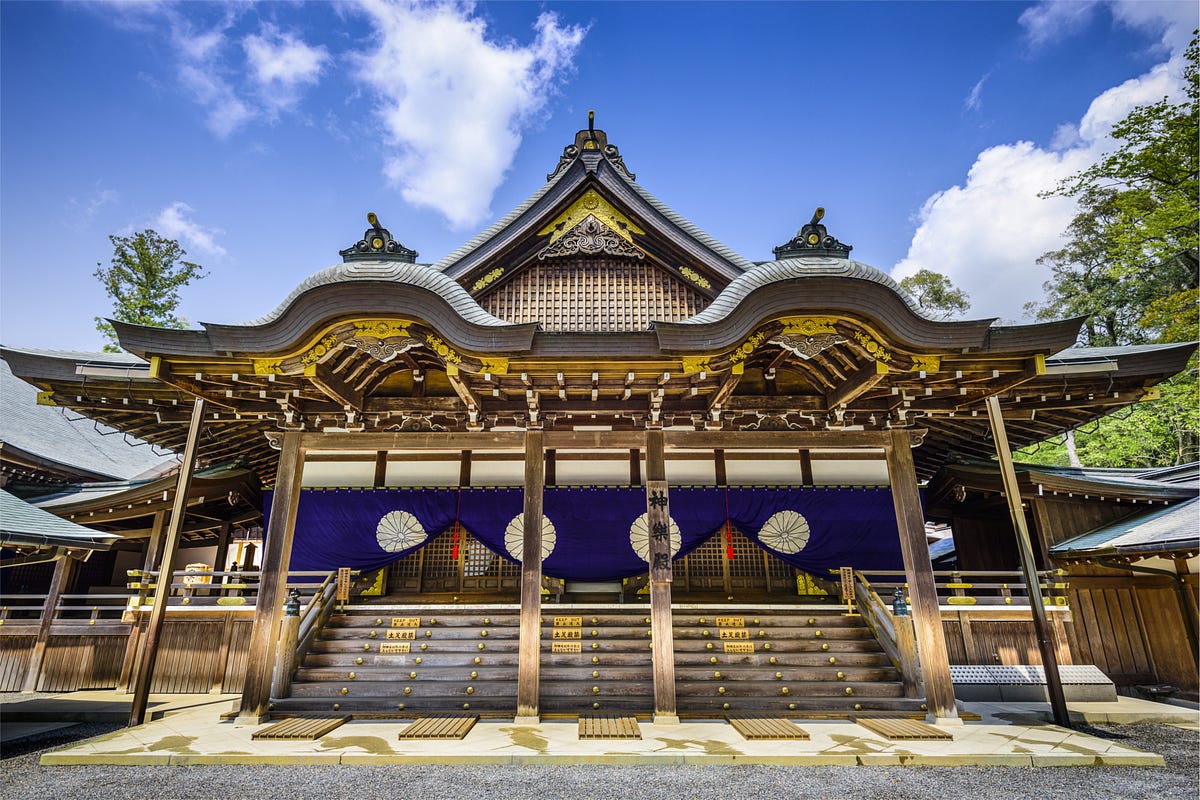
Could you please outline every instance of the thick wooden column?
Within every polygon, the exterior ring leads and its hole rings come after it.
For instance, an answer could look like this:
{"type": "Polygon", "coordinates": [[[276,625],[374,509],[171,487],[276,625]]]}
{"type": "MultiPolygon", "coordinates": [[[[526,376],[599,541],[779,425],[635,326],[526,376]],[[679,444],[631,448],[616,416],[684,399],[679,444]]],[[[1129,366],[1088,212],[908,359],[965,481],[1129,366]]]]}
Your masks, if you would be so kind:
{"type": "Polygon", "coordinates": [[[165,536],[154,596],[141,655],[136,665],[132,702],[128,725],[137,726],[149,721],[148,698],[172,582],[175,561],[181,539],[206,404],[203,398],[197,397],[194,402],[186,443],[176,485],[171,515],[165,536]]]}
{"type": "Polygon", "coordinates": [[[1060,678],[1053,634],[1048,620],[1022,501],[998,398],[994,394],[985,401],[998,460],[1017,545],[1019,558],[1030,604],[1044,670],[1052,713],[1056,724],[1070,728],[1069,714],[1060,678]]]}
{"type": "Polygon", "coordinates": [[[885,451],[909,593],[929,717],[940,723],[959,723],[949,666],[949,659],[924,528],[924,516],[917,484],[909,431],[901,429],[892,431],[885,447],[885,451]]]}
{"type": "Polygon", "coordinates": [[[270,691],[280,623],[287,586],[287,577],[303,472],[299,432],[284,433],[270,515],[266,532],[258,595],[249,645],[249,655],[238,719],[241,724],[258,724],[269,712],[270,691]]]}
{"type": "Polygon", "coordinates": [[[539,720],[539,704],[542,570],[541,566],[543,499],[545,468],[543,431],[531,428],[525,436],[524,516],[523,545],[521,565],[521,603],[519,637],[519,660],[516,719],[517,724],[536,724],[539,720]]]}
{"type": "Polygon", "coordinates": [[[76,560],[67,555],[64,549],[56,562],[49,590],[40,616],[38,633],[29,660],[22,691],[31,692],[36,691],[53,622],[61,596],[65,591],[73,574],[76,560]]]}
{"type": "MultiPolygon", "coordinates": [[[[129,619],[132,623],[116,688],[117,693],[122,694],[132,691],[138,652],[141,636],[141,608],[136,608],[125,612],[124,619],[129,619]]],[[[151,534],[146,543],[142,569],[146,571],[154,570],[157,565],[155,560],[160,550],[168,513],[165,509],[154,514],[151,534]]]]}
{"type": "Polygon", "coordinates": [[[652,651],[655,704],[654,719],[655,724],[679,724],[676,703],[672,611],[671,607],[672,563],[668,486],[666,481],[663,430],[651,429],[646,431],[646,462],[647,526],[649,534],[649,563],[652,651]]]}
{"type": "MultiPolygon", "coordinates": [[[[214,559],[214,571],[220,572],[225,570],[231,536],[232,526],[228,521],[222,524],[219,535],[218,542],[214,559]]],[[[218,582],[223,583],[225,578],[219,578],[218,582]]]]}

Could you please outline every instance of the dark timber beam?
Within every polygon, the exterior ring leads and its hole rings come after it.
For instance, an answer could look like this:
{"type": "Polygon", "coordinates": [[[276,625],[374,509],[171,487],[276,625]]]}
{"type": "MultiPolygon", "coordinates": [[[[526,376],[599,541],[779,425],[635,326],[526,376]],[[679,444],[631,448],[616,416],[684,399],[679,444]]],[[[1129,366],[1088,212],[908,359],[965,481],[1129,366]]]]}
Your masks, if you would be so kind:
{"type": "Polygon", "coordinates": [[[364,404],[364,394],[346,382],[325,365],[318,363],[307,366],[304,373],[316,388],[342,406],[361,411],[364,404]]]}
{"type": "Polygon", "coordinates": [[[238,719],[245,724],[259,724],[269,712],[270,692],[279,625],[282,613],[303,472],[302,433],[284,433],[270,518],[267,529],[258,596],[248,648],[249,657],[238,719]]]}
{"type": "Polygon", "coordinates": [[[899,429],[889,432],[890,440],[885,451],[912,611],[929,716],[938,722],[952,724],[959,723],[950,670],[948,653],[924,527],[924,518],[911,450],[910,429],[899,429]]]}
{"type": "Polygon", "coordinates": [[[197,397],[194,402],[191,422],[175,489],[174,504],[165,538],[155,591],[140,660],[137,665],[133,686],[133,696],[128,724],[131,728],[149,722],[148,698],[168,601],[176,557],[181,539],[181,529],[185,519],[187,503],[195,467],[197,451],[206,405],[204,398],[197,397]]]}
{"type": "Polygon", "coordinates": [[[27,692],[36,691],[41,674],[46,648],[53,622],[61,596],[65,591],[74,571],[76,560],[67,556],[65,552],[60,550],[60,555],[57,560],[50,586],[40,617],[38,631],[29,659],[22,691],[27,692]]]}
{"type": "Polygon", "coordinates": [[[671,606],[672,562],[668,486],[665,473],[664,440],[662,429],[652,429],[645,432],[646,463],[647,528],[649,535],[649,566],[653,676],[655,701],[654,724],[679,724],[676,702],[672,611],[671,606]]]}
{"type": "Polygon", "coordinates": [[[826,393],[826,400],[827,408],[831,410],[839,406],[846,405],[874,387],[888,374],[888,367],[881,362],[874,361],[853,374],[834,389],[826,393]]]}
{"type": "Polygon", "coordinates": [[[539,704],[542,570],[541,566],[543,499],[545,468],[543,432],[532,428],[525,433],[525,461],[523,546],[521,564],[521,602],[519,632],[519,655],[516,724],[535,724],[539,719],[539,704]]]}
{"type": "Polygon", "coordinates": [[[1021,567],[1026,586],[1046,679],[1051,708],[1056,724],[1071,728],[1069,714],[1059,672],[1053,636],[1045,607],[1025,514],[1022,504],[1020,488],[1013,463],[998,398],[992,395],[986,400],[988,414],[1016,542],[1021,567]]]}
{"type": "Polygon", "coordinates": [[[741,371],[731,371],[729,375],[725,378],[718,390],[709,398],[708,405],[709,411],[723,407],[732,395],[738,384],[743,374],[741,371]]]}

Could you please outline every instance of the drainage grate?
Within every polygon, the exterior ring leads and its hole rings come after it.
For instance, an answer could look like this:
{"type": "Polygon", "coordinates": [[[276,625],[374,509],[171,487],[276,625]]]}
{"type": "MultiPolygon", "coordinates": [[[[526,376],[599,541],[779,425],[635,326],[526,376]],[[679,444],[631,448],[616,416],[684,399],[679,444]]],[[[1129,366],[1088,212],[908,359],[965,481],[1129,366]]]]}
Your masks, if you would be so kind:
{"type": "Polygon", "coordinates": [[[579,717],[578,734],[578,739],[641,739],[640,729],[635,717],[625,716],[589,715],[579,717]]]}
{"type": "Polygon", "coordinates": [[[754,716],[727,716],[728,721],[746,740],[807,740],[811,737],[807,732],[786,719],[754,716]]]}
{"type": "Polygon", "coordinates": [[[347,716],[329,718],[294,717],[281,721],[253,734],[251,739],[258,740],[315,740],[337,728],[351,718],[347,716]]]}
{"type": "Polygon", "coordinates": [[[953,740],[951,735],[935,727],[919,721],[904,719],[898,719],[858,718],[857,723],[890,740],[953,740]]]}
{"type": "Polygon", "coordinates": [[[419,718],[404,728],[399,734],[399,739],[463,739],[476,723],[479,715],[469,714],[438,714],[419,718]]]}

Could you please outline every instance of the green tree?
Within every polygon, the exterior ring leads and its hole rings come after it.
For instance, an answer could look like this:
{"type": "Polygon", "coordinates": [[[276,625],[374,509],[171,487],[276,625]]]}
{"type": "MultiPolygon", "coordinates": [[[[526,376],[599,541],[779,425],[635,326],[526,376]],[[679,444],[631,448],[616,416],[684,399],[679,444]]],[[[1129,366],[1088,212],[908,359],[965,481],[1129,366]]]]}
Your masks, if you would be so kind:
{"type": "Polygon", "coordinates": [[[945,320],[960,317],[970,309],[971,305],[968,295],[962,290],[955,287],[947,276],[922,268],[916,273],[899,281],[900,288],[910,295],[922,311],[935,318],[945,320]]]}
{"type": "MultiPolygon", "coordinates": [[[[1119,147],[1095,164],[1062,182],[1051,194],[1076,198],[1079,210],[1067,231],[1068,243],[1038,260],[1052,271],[1043,303],[1027,305],[1026,312],[1040,319],[1086,315],[1081,344],[1099,346],[1196,340],[1200,326],[1197,253],[1200,248],[1200,197],[1197,192],[1200,154],[1200,39],[1194,38],[1187,51],[1183,72],[1187,100],[1175,104],[1166,99],[1133,109],[1111,132],[1119,147]]],[[[1183,373],[1159,385],[1160,399],[1138,404],[1082,428],[1072,442],[1051,442],[1025,449],[1018,457],[1035,463],[1066,464],[1069,457],[1067,444],[1075,445],[1080,463],[1097,466],[1133,467],[1183,463],[1200,457],[1200,389],[1195,356],[1183,373]]]]}
{"type": "MultiPolygon", "coordinates": [[[[112,319],[147,326],[174,328],[186,328],[186,321],[175,315],[180,301],[179,289],[206,276],[199,264],[183,260],[186,252],[177,241],[163,237],[150,228],[127,236],[108,236],[115,250],[109,266],[98,263],[94,276],[100,280],[113,303],[112,319]]],[[[96,317],[97,329],[106,337],[105,352],[119,352],[118,340],[111,324],[104,317],[96,317]]]]}

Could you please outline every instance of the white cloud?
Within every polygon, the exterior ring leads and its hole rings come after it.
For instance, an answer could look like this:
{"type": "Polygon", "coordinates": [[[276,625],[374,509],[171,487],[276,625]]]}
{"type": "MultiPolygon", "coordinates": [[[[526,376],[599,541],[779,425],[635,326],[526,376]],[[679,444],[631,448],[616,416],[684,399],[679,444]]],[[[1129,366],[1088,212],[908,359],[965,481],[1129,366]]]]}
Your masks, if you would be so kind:
{"type": "Polygon", "coordinates": [[[1063,0],[1049,0],[1029,7],[1023,11],[1018,20],[1019,24],[1025,29],[1027,41],[1034,47],[1039,47],[1059,41],[1083,29],[1091,20],[1098,3],[1093,0],[1081,0],[1074,2],[1063,0]]]}
{"type": "Polygon", "coordinates": [[[982,109],[982,91],[985,83],[991,74],[989,73],[981,77],[973,87],[964,101],[964,106],[967,110],[978,111],[982,109]]]}
{"type": "Polygon", "coordinates": [[[525,125],[543,108],[563,71],[569,70],[586,31],[578,26],[561,26],[556,14],[542,13],[535,22],[533,43],[523,45],[489,39],[486,22],[474,16],[471,5],[432,5],[365,0],[360,6],[369,16],[377,33],[374,49],[357,59],[359,77],[377,94],[378,110],[391,151],[385,160],[384,173],[410,203],[439,210],[455,227],[479,223],[489,212],[490,199],[513,161],[525,125]]]}
{"type": "Polygon", "coordinates": [[[169,205],[160,212],[153,224],[153,228],[160,234],[179,241],[188,250],[212,257],[220,258],[225,256],[226,250],[215,242],[216,237],[223,233],[221,229],[204,227],[188,217],[193,213],[193,209],[184,202],[176,201],[169,205]]]}
{"type": "MultiPolygon", "coordinates": [[[[1025,141],[992,147],[979,154],[964,183],[934,194],[923,205],[907,256],[894,266],[891,274],[899,280],[925,268],[945,274],[972,297],[974,313],[1011,320],[1021,318],[1025,302],[1042,298],[1042,285],[1050,276],[1048,270],[1034,263],[1040,255],[1063,245],[1062,235],[1077,210],[1071,198],[1040,198],[1039,193],[1054,189],[1061,180],[1089,166],[1113,146],[1110,129],[1136,106],[1156,101],[1165,96],[1181,97],[1180,69],[1183,40],[1170,60],[1095,97],[1078,124],[1061,124],[1048,148],[1025,141]]],[[[1070,3],[1052,3],[1030,8],[1021,17],[1033,42],[1049,42],[1051,32],[1076,23],[1081,10],[1059,10],[1070,3]]],[[[1167,17],[1159,17],[1158,30],[1164,30],[1164,41],[1178,23],[1167,17]]]]}
{"type": "Polygon", "coordinates": [[[327,49],[322,46],[313,47],[302,41],[293,33],[281,32],[271,25],[264,24],[261,35],[248,35],[243,39],[242,44],[254,78],[262,91],[262,97],[267,104],[276,108],[288,108],[298,103],[300,86],[317,84],[324,66],[331,60],[327,49]]]}

